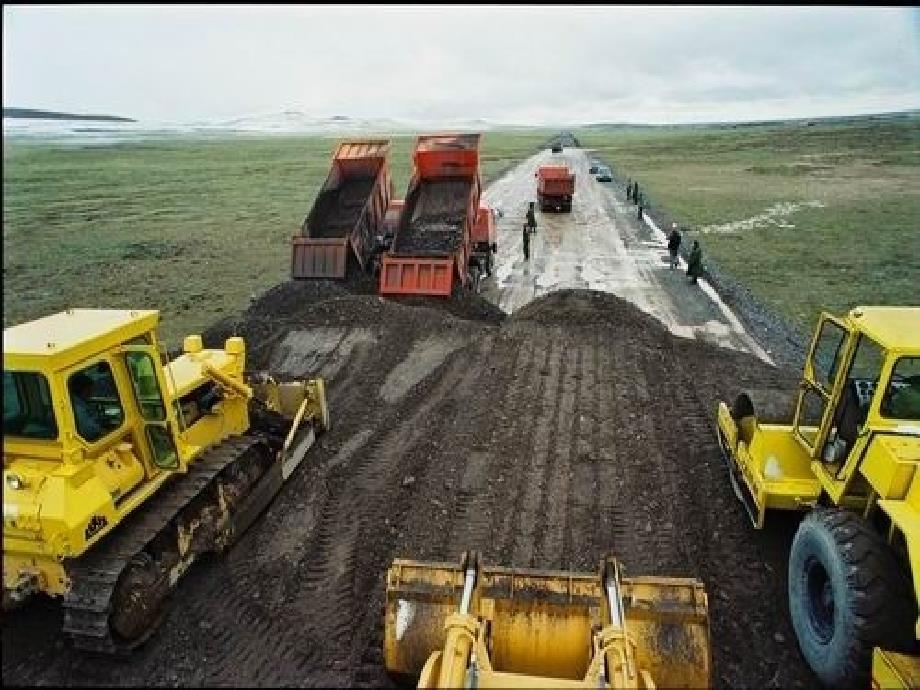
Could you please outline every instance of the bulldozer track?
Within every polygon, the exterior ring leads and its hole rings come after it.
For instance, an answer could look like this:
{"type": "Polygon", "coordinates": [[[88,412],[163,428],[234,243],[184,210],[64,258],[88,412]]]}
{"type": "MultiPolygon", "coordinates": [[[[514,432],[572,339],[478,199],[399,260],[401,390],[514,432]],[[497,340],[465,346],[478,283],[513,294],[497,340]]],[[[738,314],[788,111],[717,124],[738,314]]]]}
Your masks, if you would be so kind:
{"type": "Polygon", "coordinates": [[[230,439],[203,454],[190,468],[186,475],[173,479],[168,486],[161,488],[161,495],[139,508],[108,537],[106,545],[67,565],[67,571],[72,583],[71,590],[64,596],[64,630],[79,649],[112,654],[122,652],[125,646],[113,637],[109,622],[113,604],[112,598],[120,577],[132,558],[143,551],[148,544],[179,515],[184,507],[204,490],[221,471],[262,441],[256,437],[245,436],[230,439]]]}

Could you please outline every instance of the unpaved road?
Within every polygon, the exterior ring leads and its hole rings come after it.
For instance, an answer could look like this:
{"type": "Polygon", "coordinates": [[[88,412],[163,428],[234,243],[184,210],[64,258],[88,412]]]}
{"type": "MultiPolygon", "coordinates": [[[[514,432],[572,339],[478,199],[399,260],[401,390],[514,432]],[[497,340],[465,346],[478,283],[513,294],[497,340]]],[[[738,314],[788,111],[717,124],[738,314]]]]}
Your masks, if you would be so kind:
{"type": "Polygon", "coordinates": [[[483,282],[482,294],[509,314],[542,294],[565,288],[581,288],[609,292],[627,300],[662,321],[673,333],[753,353],[769,362],[769,357],[704,281],[695,286],[690,285],[684,271],[669,269],[665,235],[657,228],[638,219],[636,208],[615,193],[611,184],[598,182],[589,171],[591,159],[584,149],[568,148],[557,154],[543,149],[491,185],[483,195],[486,202],[504,213],[498,220],[498,254],[493,277],[483,282]],[[571,213],[538,212],[538,231],[531,237],[530,260],[524,261],[522,231],[528,201],[536,201],[536,171],[540,165],[565,163],[576,173],[576,189],[571,213]]]}
{"type": "MultiPolygon", "coordinates": [[[[55,603],[40,599],[2,619],[3,684],[310,686],[389,686],[381,664],[384,574],[393,557],[453,560],[465,549],[478,549],[491,564],[593,570],[606,553],[619,557],[629,573],[696,576],[703,580],[709,593],[715,687],[812,687],[817,685],[798,652],[786,610],[785,569],[793,522],[780,520],[768,530],[754,532],[734,498],[714,440],[715,400],[734,395],[740,387],[791,387],[796,377],[739,350],[714,347],[702,328],[699,338],[676,337],[657,319],[610,294],[571,290],[544,295],[502,321],[484,301],[439,302],[437,308],[393,303],[368,294],[373,285],[285,284],[267,293],[234,323],[229,320],[204,335],[213,346],[234,330],[247,338],[251,367],[268,367],[291,376],[326,376],[333,424],[265,513],[225,557],[198,563],[179,587],[161,631],[129,661],[94,658],[73,651],[58,633],[62,616],[55,603]]],[[[642,249],[623,240],[622,271],[659,273],[639,260],[642,249]]],[[[514,266],[494,288],[520,295],[532,287],[514,285],[514,266]]],[[[654,302],[650,311],[684,318],[678,302],[654,302]]],[[[662,284],[674,277],[673,291],[696,295],[662,263],[662,284]]],[[[537,238],[548,243],[553,220],[543,216],[537,238]]],[[[636,285],[613,273],[610,284],[628,292],[636,285]]],[[[545,278],[569,269],[546,258],[545,278]]],[[[649,264],[662,250],[648,247],[649,264]]]]}

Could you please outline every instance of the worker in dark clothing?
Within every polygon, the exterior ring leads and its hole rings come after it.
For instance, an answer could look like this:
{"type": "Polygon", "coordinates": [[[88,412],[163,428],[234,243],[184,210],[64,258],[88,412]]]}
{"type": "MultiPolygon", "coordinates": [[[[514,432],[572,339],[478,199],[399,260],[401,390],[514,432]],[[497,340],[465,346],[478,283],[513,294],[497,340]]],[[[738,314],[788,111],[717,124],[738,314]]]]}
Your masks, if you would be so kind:
{"type": "Polygon", "coordinates": [[[702,274],[702,251],[698,241],[694,240],[688,260],[687,275],[691,278],[690,282],[696,285],[698,277],[702,274]]]}
{"type": "Polygon", "coordinates": [[[523,226],[523,250],[525,261],[529,261],[530,235],[532,231],[530,229],[526,222],[523,226]]]}
{"type": "Polygon", "coordinates": [[[637,215],[637,219],[641,221],[643,217],[643,204],[644,200],[640,194],[637,199],[638,209],[637,215]]]}
{"type": "Polygon", "coordinates": [[[626,189],[626,197],[627,201],[631,199],[632,193],[632,183],[631,179],[628,179],[626,189]]]}
{"type": "Polygon", "coordinates": [[[670,263],[669,265],[672,270],[678,266],[678,261],[679,249],[682,239],[676,221],[672,225],[672,230],[668,238],[668,249],[670,257],[670,263]]]}
{"type": "Polygon", "coordinates": [[[528,208],[526,216],[526,224],[530,231],[531,232],[536,232],[535,202],[531,201],[528,208]]]}

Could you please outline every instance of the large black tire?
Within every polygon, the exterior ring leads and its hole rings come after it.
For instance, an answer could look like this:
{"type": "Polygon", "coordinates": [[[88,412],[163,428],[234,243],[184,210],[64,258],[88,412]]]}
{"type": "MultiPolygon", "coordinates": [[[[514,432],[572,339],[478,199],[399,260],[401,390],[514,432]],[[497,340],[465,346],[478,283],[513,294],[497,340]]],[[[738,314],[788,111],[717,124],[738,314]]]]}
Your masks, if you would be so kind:
{"type": "Polygon", "coordinates": [[[917,612],[912,585],[889,547],[865,520],[853,513],[839,508],[813,510],[800,524],[792,545],[788,570],[788,591],[790,615],[803,656],[820,680],[829,688],[869,688],[872,652],[875,645],[888,649],[910,651],[916,644],[913,633],[917,612]]]}

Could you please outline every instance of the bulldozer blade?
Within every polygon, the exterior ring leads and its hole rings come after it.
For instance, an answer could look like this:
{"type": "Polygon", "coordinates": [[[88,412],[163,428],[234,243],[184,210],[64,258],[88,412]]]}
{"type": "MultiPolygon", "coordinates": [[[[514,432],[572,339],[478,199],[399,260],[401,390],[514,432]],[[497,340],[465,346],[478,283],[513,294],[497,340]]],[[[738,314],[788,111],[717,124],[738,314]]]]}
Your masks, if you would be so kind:
{"type": "MultiPolygon", "coordinates": [[[[592,634],[608,622],[604,587],[598,574],[481,566],[469,612],[488,622],[490,629],[490,661],[495,670],[549,678],[583,680],[590,662],[592,634]]],[[[648,670],[659,686],[681,688],[709,687],[711,669],[707,597],[700,581],[681,578],[638,577],[621,579],[627,633],[636,640],[638,665],[648,670]]],[[[445,646],[445,618],[458,610],[465,576],[458,564],[396,559],[387,573],[384,656],[387,673],[400,678],[417,678],[429,656],[445,646]]]]}

